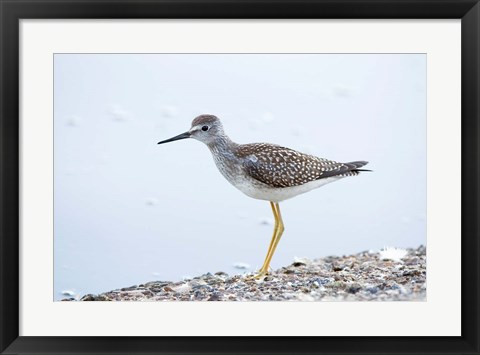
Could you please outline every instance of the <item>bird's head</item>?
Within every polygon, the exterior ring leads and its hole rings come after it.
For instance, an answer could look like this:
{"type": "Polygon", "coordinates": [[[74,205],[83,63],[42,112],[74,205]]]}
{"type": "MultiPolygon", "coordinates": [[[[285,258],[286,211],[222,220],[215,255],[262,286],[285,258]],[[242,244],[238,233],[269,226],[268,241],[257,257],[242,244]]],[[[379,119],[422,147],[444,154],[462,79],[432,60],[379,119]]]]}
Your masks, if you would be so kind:
{"type": "Polygon", "coordinates": [[[177,140],[188,138],[193,138],[202,142],[208,144],[212,143],[216,138],[221,136],[224,134],[223,127],[220,121],[215,115],[204,114],[197,117],[192,121],[191,128],[186,132],[166,140],[157,143],[160,144],[171,142],[177,140]]]}

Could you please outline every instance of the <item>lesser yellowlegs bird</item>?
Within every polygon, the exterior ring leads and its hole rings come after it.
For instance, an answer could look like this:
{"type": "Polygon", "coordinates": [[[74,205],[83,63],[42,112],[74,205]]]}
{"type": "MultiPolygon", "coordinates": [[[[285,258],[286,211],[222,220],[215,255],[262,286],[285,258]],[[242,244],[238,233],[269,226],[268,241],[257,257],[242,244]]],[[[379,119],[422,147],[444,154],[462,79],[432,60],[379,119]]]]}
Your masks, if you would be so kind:
{"type": "Polygon", "coordinates": [[[271,260],[284,231],[284,226],[278,203],[345,177],[358,175],[360,171],[369,171],[359,169],[368,163],[364,161],[357,161],[346,163],[341,163],[298,152],[294,150],[277,145],[264,143],[240,144],[235,143],[225,134],[222,124],[216,116],[207,114],[196,117],[192,122],[191,128],[186,132],[158,143],[160,144],[188,138],[193,138],[206,144],[212,153],[215,163],[222,174],[231,184],[250,197],[257,199],[269,201],[272,209],[275,221],[273,235],[263,264],[256,277],[261,278],[268,273],[271,260]]]}

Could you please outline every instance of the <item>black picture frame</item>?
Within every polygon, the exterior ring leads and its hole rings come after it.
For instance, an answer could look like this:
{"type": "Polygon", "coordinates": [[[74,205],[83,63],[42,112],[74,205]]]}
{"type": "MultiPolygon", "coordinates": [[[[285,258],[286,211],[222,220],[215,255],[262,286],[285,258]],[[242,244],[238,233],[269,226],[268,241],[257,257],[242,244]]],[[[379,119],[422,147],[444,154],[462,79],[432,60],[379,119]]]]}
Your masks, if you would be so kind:
{"type": "Polygon", "coordinates": [[[358,354],[369,353],[400,354],[440,353],[445,354],[479,354],[479,225],[478,212],[479,190],[479,114],[480,92],[479,68],[480,64],[480,6],[477,0],[229,0],[54,0],[0,0],[1,35],[0,52],[1,67],[0,176],[1,199],[0,228],[1,277],[0,293],[0,350],[2,354],[124,354],[151,354],[210,353],[261,354],[265,353],[325,354],[329,353],[358,354]],[[462,171],[462,231],[461,251],[462,287],[461,336],[457,337],[31,337],[19,336],[19,81],[19,20],[24,18],[55,19],[67,19],[88,18],[92,19],[159,18],[221,18],[225,19],[284,18],[311,19],[315,18],[426,19],[461,19],[462,114],[462,171]]]}

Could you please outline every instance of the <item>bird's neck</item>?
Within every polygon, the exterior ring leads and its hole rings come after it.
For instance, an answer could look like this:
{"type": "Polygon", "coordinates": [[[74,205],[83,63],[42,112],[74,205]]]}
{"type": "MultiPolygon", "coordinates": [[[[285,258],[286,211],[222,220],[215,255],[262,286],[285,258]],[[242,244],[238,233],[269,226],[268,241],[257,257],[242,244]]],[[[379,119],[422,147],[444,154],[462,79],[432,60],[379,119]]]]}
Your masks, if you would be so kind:
{"type": "Polygon", "coordinates": [[[230,152],[234,149],[237,144],[230,139],[227,135],[223,135],[216,137],[213,141],[208,143],[207,145],[212,152],[213,153],[230,152]]]}
{"type": "Polygon", "coordinates": [[[207,145],[211,152],[216,165],[219,170],[229,182],[233,183],[239,176],[238,170],[241,164],[239,158],[236,154],[236,147],[239,145],[230,140],[228,136],[224,135],[217,137],[207,145]]]}

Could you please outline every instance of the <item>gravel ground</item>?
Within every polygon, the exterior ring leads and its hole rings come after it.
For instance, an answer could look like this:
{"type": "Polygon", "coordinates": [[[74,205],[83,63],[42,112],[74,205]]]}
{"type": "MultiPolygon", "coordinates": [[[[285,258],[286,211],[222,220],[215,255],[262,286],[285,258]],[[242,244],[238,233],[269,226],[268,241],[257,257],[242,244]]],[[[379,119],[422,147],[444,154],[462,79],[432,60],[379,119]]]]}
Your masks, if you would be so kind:
{"type": "Polygon", "coordinates": [[[262,281],[252,280],[249,274],[230,276],[223,272],[209,273],[190,279],[177,282],[163,281],[155,281],[111,291],[96,295],[89,294],[82,297],[79,301],[422,301],[426,300],[426,250],[423,245],[416,249],[407,249],[404,257],[393,260],[381,253],[365,252],[342,257],[331,256],[314,260],[300,259],[288,266],[274,271],[262,281]]]}

